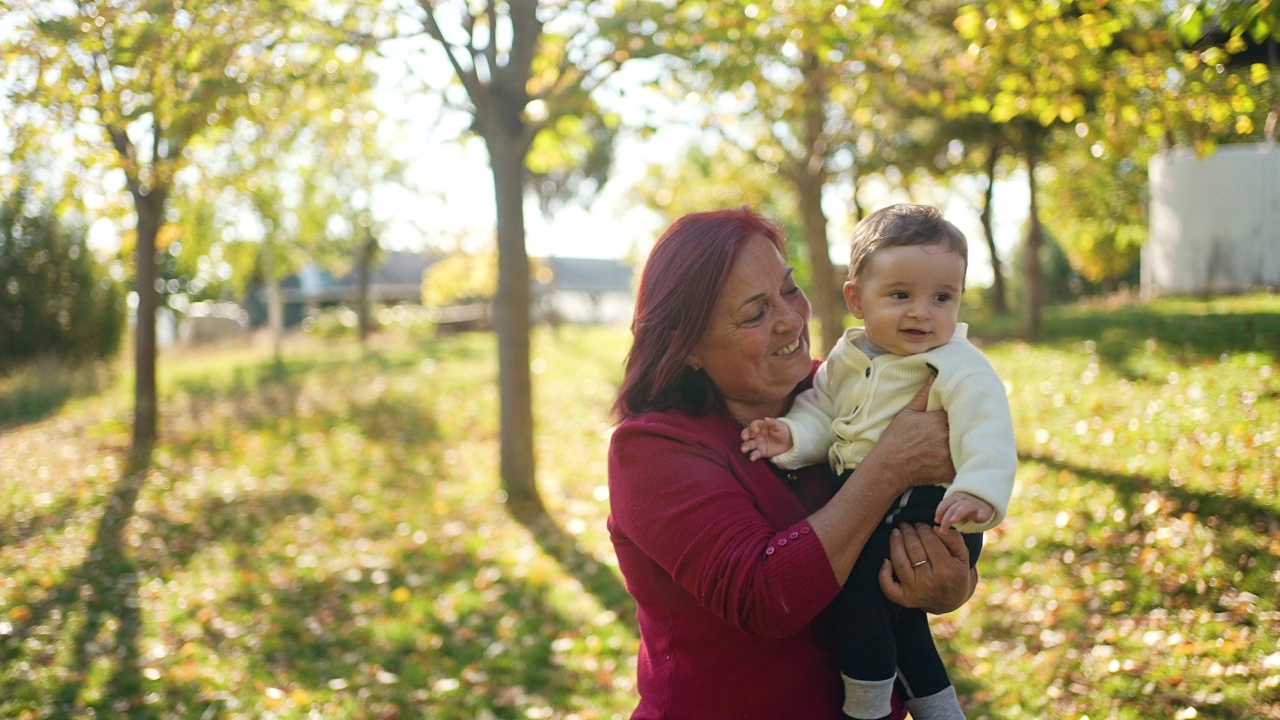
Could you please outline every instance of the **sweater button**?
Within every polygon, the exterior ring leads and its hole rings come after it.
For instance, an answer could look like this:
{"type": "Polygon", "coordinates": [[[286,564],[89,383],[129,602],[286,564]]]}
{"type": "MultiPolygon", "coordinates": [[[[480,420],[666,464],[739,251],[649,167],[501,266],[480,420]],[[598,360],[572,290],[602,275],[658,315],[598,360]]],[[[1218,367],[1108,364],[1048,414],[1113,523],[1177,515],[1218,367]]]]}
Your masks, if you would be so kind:
{"type": "Polygon", "coordinates": [[[872,368],[868,367],[865,372],[866,377],[870,377],[871,373],[871,369],[872,368]]]}
{"type": "Polygon", "coordinates": [[[784,546],[788,543],[788,539],[786,538],[780,538],[777,542],[778,547],[779,546],[784,546]]]}
{"type": "Polygon", "coordinates": [[[803,527],[798,531],[802,534],[807,534],[811,531],[810,527],[807,526],[803,527]]]}
{"type": "Polygon", "coordinates": [[[765,552],[766,556],[768,556],[774,554],[776,549],[771,546],[766,548],[765,552]]]}
{"type": "Polygon", "coordinates": [[[799,533],[794,531],[789,534],[789,538],[794,540],[798,538],[799,537],[799,533]]]}

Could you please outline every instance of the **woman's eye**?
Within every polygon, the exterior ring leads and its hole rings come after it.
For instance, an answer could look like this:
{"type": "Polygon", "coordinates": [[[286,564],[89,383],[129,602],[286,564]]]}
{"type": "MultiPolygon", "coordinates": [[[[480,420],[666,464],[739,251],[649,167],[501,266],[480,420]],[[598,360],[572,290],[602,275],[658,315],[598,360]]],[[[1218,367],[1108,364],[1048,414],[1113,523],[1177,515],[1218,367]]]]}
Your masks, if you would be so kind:
{"type": "Polygon", "coordinates": [[[793,286],[784,290],[784,295],[790,296],[800,292],[799,286],[793,286]]]}

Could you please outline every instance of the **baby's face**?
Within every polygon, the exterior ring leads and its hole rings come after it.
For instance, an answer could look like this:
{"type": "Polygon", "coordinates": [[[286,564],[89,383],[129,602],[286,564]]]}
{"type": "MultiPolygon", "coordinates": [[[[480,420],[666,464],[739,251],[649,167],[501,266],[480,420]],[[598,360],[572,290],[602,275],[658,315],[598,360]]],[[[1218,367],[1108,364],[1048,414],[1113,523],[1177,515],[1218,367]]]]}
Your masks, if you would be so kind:
{"type": "Polygon", "coordinates": [[[864,322],[869,342],[895,355],[914,355],[940,346],[951,340],[956,327],[966,268],[966,264],[960,255],[940,244],[929,245],[889,247],[877,251],[866,261],[858,278],[845,284],[844,291],[849,310],[864,322]]]}

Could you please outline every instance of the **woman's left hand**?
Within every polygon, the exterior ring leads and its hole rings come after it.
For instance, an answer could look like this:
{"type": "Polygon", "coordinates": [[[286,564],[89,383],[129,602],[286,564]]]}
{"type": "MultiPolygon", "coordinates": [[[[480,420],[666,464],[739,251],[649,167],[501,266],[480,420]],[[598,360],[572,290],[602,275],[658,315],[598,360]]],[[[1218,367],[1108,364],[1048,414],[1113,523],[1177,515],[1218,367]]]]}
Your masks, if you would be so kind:
{"type": "Polygon", "coordinates": [[[976,588],[977,571],[969,566],[968,550],[960,533],[952,529],[933,528],[927,525],[904,525],[892,531],[890,542],[890,559],[886,560],[880,572],[880,583],[887,599],[901,606],[921,609],[934,614],[943,614],[957,609],[967,601],[976,588]]]}

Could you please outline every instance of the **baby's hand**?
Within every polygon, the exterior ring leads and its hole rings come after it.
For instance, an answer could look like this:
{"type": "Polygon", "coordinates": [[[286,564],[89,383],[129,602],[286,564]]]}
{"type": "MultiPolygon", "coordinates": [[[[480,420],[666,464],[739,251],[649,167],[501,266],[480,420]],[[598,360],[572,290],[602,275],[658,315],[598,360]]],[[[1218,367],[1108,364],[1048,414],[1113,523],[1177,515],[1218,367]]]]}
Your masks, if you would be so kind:
{"type": "Polygon", "coordinates": [[[935,522],[942,527],[949,528],[959,523],[970,522],[980,524],[989,521],[994,515],[995,509],[991,504],[973,495],[963,492],[955,492],[940,502],[935,515],[935,522]]]}
{"type": "Polygon", "coordinates": [[[753,421],[741,432],[743,443],[741,447],[742,452],[748,454],[751,461],[755,461],[763,457],[768,458],[776,457],[790,449],[792,445],[792,439],[789,427],[773,418],[766,418],[753,421]]]}

